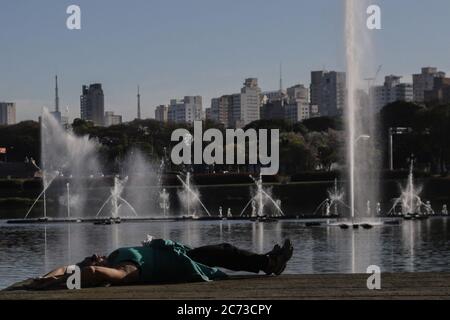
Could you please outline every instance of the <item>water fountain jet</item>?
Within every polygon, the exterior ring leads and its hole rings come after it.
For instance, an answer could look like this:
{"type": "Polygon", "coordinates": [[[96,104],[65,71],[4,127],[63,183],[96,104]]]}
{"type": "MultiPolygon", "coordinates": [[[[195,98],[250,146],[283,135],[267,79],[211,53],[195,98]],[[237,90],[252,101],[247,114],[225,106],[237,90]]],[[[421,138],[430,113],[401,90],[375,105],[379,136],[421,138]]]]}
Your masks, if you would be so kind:
{"type": "Polygon", "coordinates": [[[33,203],[27,212],[24,218],[25,219],[27,219],[29,215],[34,208],[38,201],[42,198],[43,198],[43,203],[44,207],[43,214],[43,218],[40,218],[45,220],[48,218],[47,215],[47,209],[46,200],[47,202],[46,196],[45,196],[48,189],[60,174],[59,172],[55,172],[49,180],[47,180],[44,176],[46,176],[46,172],[43,172],[43,186],[43,190],[38,196],[33,203]]]}
{"type": "Polygon", "coordinates": [[[244,217],[245,212],[250,205],[252,205],[252,219],[262,219],[268,216],[264,212],[265,203],[268,202],[272,204],[278,214],[273,215],[276,216],[284,216],[284,213],[281,208],[279,204],[265,191],[263,186],[262,175],[260,174],[258,179],[255,179],[252,175],[249,176],[254,182],[256,186],[256,190],[255,194],[246,205],[239,216],[244,217]]]}
{"type": "Polygon", "coordinates": [[[126,200],[122,196],[126,182],[128,181],[128,177],[125,177],[122,181],[118,176],[114,176],[114,184],[110,192],[111,194],[103,204],[100,209],[96,215],[96,219],[100,215],[105,207],[109,202],[111,205],[111,218],[115,220],[120,219],[119,211],[121,207],[121,202],[127,206],[136,217],[139,216],[131,204],[126,200]]]}
{"type": "Polygon", "coordinates": [[[375,141],[377,137],[376,130],[376,117],[369,104],[364,104],[360,94],[365,85],[362,73],[367,72],[371,65],[369,56],[371,51],[371,37],[367,28],[365,12],[369,3],[365,0],[345,0],[345,37],[347,70],[346,74],[347,80],[347,94],[345,114],[347,134],[347,158],[349,181],[349,201],[351,225],[355,225],[360,217],[360,214],[366,212],[367,200],[376,203],[378,196],[378,158],[376,154],[375,141]]]}
{"type": "Polygon", "coordinates": [[[163,211],[163,216],[166,217],[168,216],[168,211],[170,207],[169,200],[169,196],[171,196],[167,192],[165,188],[164,187],[160,193],[160,207],[163,211]]]}
{"type": "Polygon", "coordinates": [[[189,171],[186,175],[186,181],[185,181],[178,175],[177,174],[177,179],[181,182],[183,186],[183,190],[181,194],[179,194],[179,197],[184,198],[185,201],[181,201],[186,207],[187,211],[187,215],[190,217],[194,217],[196,216],[195,211],[192,215],[191,212],[191,207],[196,203],[200,204],[209,217],[211,217],[211,215],[209,211],[200,199],[198,193],[194,188],[191,183],[191,178],[190,173],[189,171]]]}
{"type": "Polygon", "coordinates": [[[414,177],[414,161],[411,157],[409,172],[407,182],[405,187],[400,186],[401,192],[400,197],[396,198],[392,207],[388,212],[388,216],[396,215],[396,210],[400,205],[401,209],[401,215],[407,220],[417,219],[421,219],[426,217],[434,213],[428,200],[425,204],[421,199],[420,195],[423,187],[416,185],[414,177]]]}
{"type": "MultiPolygon", "coordinates": [[[[99,177],[101,172],[98,160],[98,149],[99,145],[95,140],[91,140],[88,136],[79,137],[69,129],[67,130],[61,126],[60,122],[45,108],[43,108],[41,119],[41,159],[40,170],[43,174],[44,190],[47,190],[57,177],[70,177],[71,181],[71,190],[72,198],[77,199],[76,212],[71,212],[71,216],[77,215],[81,216],[85,215],[84,208],[88,198],[88,185],[90,182],[85,178],[92,177],[99,177]]],[[[42,195],[44,198],[44,213],[46,216],[46,191],[42,195]]],[[[64,189],[61,187],[60,194],[64,194],[64,189]]]]}
{"type": "Polygon", "coordinates": [[[328,217],[334,216],[337,217],[339,216],[339,205],[349,209],[351,208],[344,202],[345,193],[339,189],[338,183],[338,179],[335,179],[333,188],[327,189],[328,198],[323,201],[316,209],[313,214],[317,216],[317,213],[321,212],[323,216],[328,217]],[[333,211],[333,213],[330,212],[333,211]]]}

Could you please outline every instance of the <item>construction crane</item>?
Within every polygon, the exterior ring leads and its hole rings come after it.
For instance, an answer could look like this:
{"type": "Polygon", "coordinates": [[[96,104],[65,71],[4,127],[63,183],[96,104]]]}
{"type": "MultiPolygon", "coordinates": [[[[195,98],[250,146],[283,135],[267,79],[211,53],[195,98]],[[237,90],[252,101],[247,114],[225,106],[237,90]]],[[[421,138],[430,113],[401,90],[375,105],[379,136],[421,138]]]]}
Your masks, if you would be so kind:
{"type": "Polygon", "coordinates": [[[379,65],[379,66],[374,77],[370,78],[363,79],[368,82],[368,93],[370,96],[370,89],[373,84],[374,84],[378,77],[378,76],[382,69],[382,65],[379,65]]]}

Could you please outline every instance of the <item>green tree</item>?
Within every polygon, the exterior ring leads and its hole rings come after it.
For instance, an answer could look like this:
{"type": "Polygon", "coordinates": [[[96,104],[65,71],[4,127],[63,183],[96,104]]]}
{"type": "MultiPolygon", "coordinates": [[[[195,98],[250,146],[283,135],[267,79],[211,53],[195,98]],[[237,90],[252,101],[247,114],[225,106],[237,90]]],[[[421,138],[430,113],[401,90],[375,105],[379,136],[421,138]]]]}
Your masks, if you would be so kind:
{"type": "Polygon", "coordinates": [[[444,175],[448,174],[448,168],[447,166],[450,162],[450,105],[437,105],[430,108],[419,113],[416,120],[415,127],[416,131],[421,133],[420,137],[422,141],[420,145],[422,150],[429,150],[432,161],[435,165],[440,173],[444,175]]]}
{"type": "Polygon", "coordinates": [[[280,136],[280,172],[285,174],[288,173],[290,174],[302,171],[307,171],[314,170],[316,162],[313,152],[310,147],[306,142],[304,137],[302,135],[291,132],[286,133],[282,133],[280,136]]]}
{"type": "Polygon", "coordinates": [[[342,130],[343,127],[341,118],[339,117],[334,118],[328,117],[318,117],[314,118],[311,118],[303,121],[302,124],[309,130],[307,131],[325,132],[329,130],[329,129],[338,130],[342,130]]]}
{"type": "Polygon", "coordinates": [[[251,123],[246,126],[245,126],[244,130],[251,129],[259,130],[260,129],[279,129],[281,133],[282,132],[291,132],[292,130],[292,125],[286,121],[281,119],[266,119],[262,120],[258,120],[251,123]]]}
{"type": "Polygon", "coordinates": [[[35,159],[39,164],[40,160],[40,126],[38,122],[32,121],[24,121],[15,125],[5,126],[0,126],[0,147],[4,147],[7,148],[7,161],[22,162],[26,157],[35,159]]]}

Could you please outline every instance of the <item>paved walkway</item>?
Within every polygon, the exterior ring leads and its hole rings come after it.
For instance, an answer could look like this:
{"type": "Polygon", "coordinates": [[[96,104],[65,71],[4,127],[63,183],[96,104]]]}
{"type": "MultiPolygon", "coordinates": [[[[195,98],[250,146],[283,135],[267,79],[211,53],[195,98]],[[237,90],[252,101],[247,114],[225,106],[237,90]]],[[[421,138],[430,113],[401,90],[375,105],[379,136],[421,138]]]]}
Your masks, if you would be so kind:
{"type": "Polygon", "coordinates": [[[58,291],[36,292],[18,291],[0,292],[0,300],[5,299],[240,299],[377,299],[450,299],[450,273],[404,273],[400,274],[382,274],[381,282],[382,290],[372,291],[367,289],[366,282],[369,275],[289,275],[278,277],[238,277],[231,280],[218,282],[170,285],[99,288],[70,291],[58,291]]]}

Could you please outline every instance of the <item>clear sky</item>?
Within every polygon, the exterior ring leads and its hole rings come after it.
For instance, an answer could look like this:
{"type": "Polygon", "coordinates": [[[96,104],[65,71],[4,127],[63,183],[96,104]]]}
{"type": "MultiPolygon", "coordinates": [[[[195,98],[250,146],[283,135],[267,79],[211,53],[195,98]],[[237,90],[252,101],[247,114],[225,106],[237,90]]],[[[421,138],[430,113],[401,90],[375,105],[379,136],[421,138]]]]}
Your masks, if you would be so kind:
{"type": "MultiPolygon", "coordinates": [[[[127,0],[38,0],[0,0],[0,101],[16,101],[18,120],[37,119],[42,106],[54,107],[54,73],[60,76],[60,98],[62,107],[69,106],[71,118],[79,115],[79,98],[82,84],[102,82],[105,94],[105,109],[124,115],[125,120],[134,119],[136,112],[136,86],[141,85],[143,116],[153,117],[155,105],[168,103],[171,98],[181,98],[186,95],[203,95],[205,108],[209,106],[212,97],[239,91],[245,77],[258,77],[263,90],[278,89],[279,63],[283,63],[285,86],[301,83],[309,85],[310,71],[323,68],[344,71],[343,22],[343,0],[127,0]],[[66,29],[66,8],[72,4],[80,5],[82,12],[82,28],[79,32],[66,29]]],[[[379,80],[386,74],[409,75],[419,72],[421,66],[435,66],[450,73],[450,0],[373,0],[382,7],[383,30],[377,31],[375,39],[375,65],[384,65],[379,80]]]]}

